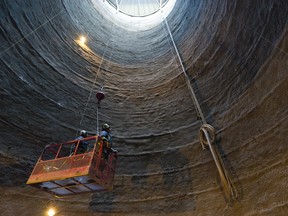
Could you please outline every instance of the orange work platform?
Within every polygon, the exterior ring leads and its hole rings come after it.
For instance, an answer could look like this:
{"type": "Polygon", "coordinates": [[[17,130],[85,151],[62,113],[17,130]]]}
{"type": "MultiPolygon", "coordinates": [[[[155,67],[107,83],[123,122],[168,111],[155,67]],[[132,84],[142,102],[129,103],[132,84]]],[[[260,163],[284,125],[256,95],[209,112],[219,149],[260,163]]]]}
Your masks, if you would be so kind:
{"type": "Polygon", "coordinates": [[[54,195],[59,197],[63,196],[72,195],[90,192],[109,191],[113,189],[113,185],[117,156],[117,152],[110,152],[108,159],[104,160],[102,153],[104,143],[100,137],[96,136],[92,136],[81,140],[75,140],[60,144],[55,144],[47,145],[39,158],[37,163],[34,168],[32,173],[28,179],[27,184],[34,186],[54,195]],[[88,142],[88,151],[81,153],[81,146],[82,142],[88,142]]]}

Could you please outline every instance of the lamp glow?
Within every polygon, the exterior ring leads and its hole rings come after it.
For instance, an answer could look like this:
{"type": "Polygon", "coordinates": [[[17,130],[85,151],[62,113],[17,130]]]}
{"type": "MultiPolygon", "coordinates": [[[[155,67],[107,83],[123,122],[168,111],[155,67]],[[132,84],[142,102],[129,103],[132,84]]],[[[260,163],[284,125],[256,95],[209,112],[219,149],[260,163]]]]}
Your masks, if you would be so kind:
{"type": "Polygon", "coordinates": [[[52,209],[49,209],[47,213],[48,213],[48,216],[54,216],[56,212],[55,211],[55,210],[51,208],[52,209]]]}
{"type": "Polygon", "coordinates": [[[85,44],[86,40],[87,39],[83,36],[81,36],[80,39],[80,44],[83,45],[85,44]]]}

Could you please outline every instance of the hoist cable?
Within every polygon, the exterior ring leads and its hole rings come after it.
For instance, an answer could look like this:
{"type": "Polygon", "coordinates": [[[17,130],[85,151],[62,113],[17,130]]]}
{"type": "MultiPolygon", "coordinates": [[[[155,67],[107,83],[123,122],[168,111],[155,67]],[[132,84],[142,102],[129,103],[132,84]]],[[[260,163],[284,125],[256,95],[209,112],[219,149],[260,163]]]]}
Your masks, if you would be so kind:
{"type": "MultiPolygon", "coordinates": [[[[96,74],[95,77],[94,81],[92,86],[87,100],[85,105],[84,109],[79,125],[80,128],[81,126],[83,121],[88,105],[89,102],[91,98],[92,93],[94,89],[97,79],[99,75],[102,64],[108,47],[111,40],[111,37],[110,37],[106,44],[103,54],[101,58],[101,60],[96,74]]],[[[97,106],[97,134],[98,132],[98,108],[97,106]]],[[[111,33],[114,25],[114,24],[112,24],[111,31],[111,33]]],[[[76,131],[76,136],[78,132],[79,131],[76,131]]],[[[108,64],[110,63],[110,59],[108,63],[108,64]]]]}
{"type": "Polygon", "coordinates": [[[82,124],[82,123],[86,110],[87,110],[88,104],[91,98],[92,92],[94,89],[97,79],[98,78],[101,67],[101,66],[103,62],[104,57],[109,43],[109,40],[106,44],[104,52],[101,58],[101,60],[96,74],[95,77],[94,81],[92,86],[87,100],[85,106],[80,122],[80,127],[82,124]]]}
{"type": "Polygon", "coordinates": [[[97,108],[96,113],[97,111],[96,116],[97,122],[96,126],[97,124],[96,128],[97,136],[99,135],[99,129],[98,116],[98,112],[99,106],[97,106],[97,108]]]}
{"type": "MultiPolygon", "coordinates": [[[[101,134],[99,132],[99,122],[98,118],[99,120],[99,115],[100,101],[98,101],[98,105],[96,110],[96,114],[97,124],[96,122],[97,126],[96,124],[97,135],[101,134]]],[[[111,47],[112,51],[111,49],[111,53],[109,57],[108,64],[106,69],[107,71],[109,67],[111,62],[111,58],[113,53],[112,50],[113,52],[113,47],[111,47]]],[[[103,86],[101,86],[101,91],[103,91],[103,86]]],[[[112,33],[112,30],[111,31],[112,33]]]]}

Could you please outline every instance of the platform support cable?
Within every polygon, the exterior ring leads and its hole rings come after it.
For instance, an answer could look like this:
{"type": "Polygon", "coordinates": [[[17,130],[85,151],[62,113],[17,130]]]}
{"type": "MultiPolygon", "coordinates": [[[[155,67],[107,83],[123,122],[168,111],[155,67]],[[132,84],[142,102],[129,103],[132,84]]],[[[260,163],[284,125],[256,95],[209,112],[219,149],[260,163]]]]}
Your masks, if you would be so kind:
{"type": "Polygon", "coordinates": [[[85,105],[84,110],[82,114],[82,116],[80,122],[80,127],[81,127],[85,113],[87,109],[89,101],[90,101],[91,97],[93,91],[98,77],[100,72],[101,66],[103,62],[106,51],[109,44],[109,40],[106,44],[106,46],[100,62],[97,73],[96,73],[94,81],[92,86],[87,100],[85,105]]]}
{"type": "MultiPolygon", "coordinates": [[[[95,76],[95,78],[92,86],[87,100],[85,105],[84,110],[82,114],[81,119],[79,125],[79,129],[81,126],[83,121],[88,105],[88,104],[90,101],[92,93],[96,84],[97,79],[100,73],[100,71],[102,64],[104,60],[105,55],[110,42],[111,42],[111,37],[109,37],[109,40],[107,42],[102,56],[101,59],[97,72],[95,76]]],[[[98,123],[98,107],[97,109],[97,125],[98,123]]],[[[113,24],[111,28],[111,33],[114,25],[115,24],[113,24]]],[[[75,137],[76,136],[77,136],[78,131],[77,129],[75,137]]],[[[110,61],[111,60],[109,60],[108,65],[110,61]]],[[[103,88],[101,85],[101,89],[103,88]]],[[[98,130],[97,128],[97,132],[98,134],[98,130]]],[[[98,125],[97,126],[98,128],[98,125]]]]}
{"type": "MultiPolygon", "coordinates": [[[[98,137],[100,135],[99,128],[99,109],[101,108],[100,105],[101,99],[102,101],[105,97],[105,96],[102,98],[98,98],[97,96],[98,92],[96,95],[96,96],[98,100],[98,102],[96,110],[96,117],[97,121],[96,126],[96,132],[98,137]]],[[[110,54],[106,70],[108,70],[109,67],[111,62],[112,53],[111,51],[111,54],[110,54]]],[[[101,86],[100,91],[99,93],[103,93],[104,96],[103,90],[103,86],[101,86]]],[[[111,38],[110,36],[110,40],[112,40],[111,38]]],[[[111,47],[112,49],[113,51],[113,47],[111,47]]],[[[111,31],[112,33],[112,30],[111,31]]]]}
{"type": "Polygon", "coordinates": [[[174,41],[173,36],[169,27],[169,25],[166,19],[167,18],[161,18],[163,19],[165,23],[170,37],[174,48],[181,66],[183,74],[184,74],[185,80],[190,92],[192,100],[194,104],[196,111],[198,115],[201,119],[202,121],[202,125],[200,129],[200,137],[199,135],[201,145],[203,149],[205,149],[205,145],[208,145],[215,163],[222,183],[224,191],[227,197],[228,197],[235,200],[238,196],[236,188],[233,184],[230,178],[223,162],[220,155],[217,151],[213,146],[212,144],[215,143],[216,138],[215,140],[216,135],[215,134],[215,130],[211,125],[207,124],[206,120],[200,106],[196,96],[194,92],[190,81],[188,77],[184,66],[180,55],[176,45],[174,41]]]}
{"type": "Polygon", "coordinates": [[[96,111],[96,115],[97,121],[96,125],[97,123],[96,128],[97,135],[98,137],[100,133],[99,132],[99,127],[98,116],[98,112],[99,106],[97,106],[96,111]]]}

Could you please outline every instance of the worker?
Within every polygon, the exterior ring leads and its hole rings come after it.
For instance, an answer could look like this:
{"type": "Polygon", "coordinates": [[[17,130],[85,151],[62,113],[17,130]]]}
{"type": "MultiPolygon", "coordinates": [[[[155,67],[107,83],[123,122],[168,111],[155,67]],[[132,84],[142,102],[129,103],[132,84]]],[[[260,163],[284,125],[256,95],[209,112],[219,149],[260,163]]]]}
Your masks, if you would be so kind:
{"type": "MultiPolygon", "coordinates": [[[[80,141],[79,144],[77,152],[81,153],[80,154],[84,153],[88,151],[88,142],[86,141],[80,141]]],[[[87,131],[83,130],[81,130],[79,136],[74,140],[81,140],[87,137],[87,131]]],[[[74,155],[73,154],[75,150],[75,144],[74,144],[71,146],[70,155],[74,155]]]]}
{"type": "Polygon", "coordinates": [[[103,143],[103,148],[102,155],[105,160],[108,160],[109,154],[113,153],[111,152],[117,153],[118,151],[112,148],[113,144],[112,136],[111,131],[111,130],[110,126],[106,123],[104,124],[103,124],[101,133],[100,134],[101,139],[102,137],[103,143]]]}

